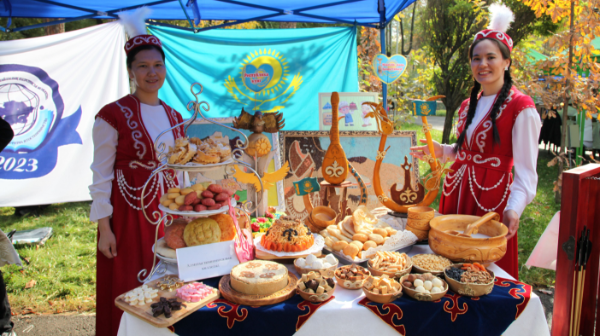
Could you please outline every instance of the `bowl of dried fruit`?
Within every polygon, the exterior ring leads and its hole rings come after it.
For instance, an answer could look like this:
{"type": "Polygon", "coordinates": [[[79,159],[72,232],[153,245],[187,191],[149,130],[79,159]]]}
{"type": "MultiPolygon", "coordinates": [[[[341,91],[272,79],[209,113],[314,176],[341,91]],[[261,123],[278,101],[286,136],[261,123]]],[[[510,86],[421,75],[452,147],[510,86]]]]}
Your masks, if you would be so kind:
{"type": "Polygon", "coordinates": [[[411,257],[413,265],[413,271],[417,273],[431,273],[434,275],[442,275],[445,268],[453,264],[452,261],[442,256],[434,254],[418,254],[411,257]]]}
{"type": "Polygon", "coordinates": [[[382,275],[381,277],[375,276],[370,276],[365,280],[362,288],[365,295],[371,301],[384,304],[391,302],[402,296],[402,285],[393,278],[386,275],[382,275]]]}
{"type": "Polygon", "coordinates": [[[303,274],[297,283],[297,293],[305,300],[312,302],[323,302],[327,300],[332,296],[335,289],[335,282],[332,278],[324,277],[318,272],[311,271],[307,274],[303,274]]]}
{"type": "Polygon", "coordinates": [[[447,293],[449,286],[445,281],[438,277],[437,277],[430,273],[426,273],[422,274],[409,274],[402,277],[400,281],[403,287],[403,291],[409,296],[419,301],[435,301],[440,299],[447,293]]]}
{"type": "Polygon", "coordinates": [[[357,290],[361,288],[365,279],[371,275],[370,271],[358,265],[346,265],[338,268],[334,273],[336,279],[338,284],[342,287],[346,289],[357,290]]]}
{"type": "Polygon", "coordinates": [[[461,295],[476,297],[489,294],[493,290],[495,277],[494,273],[478,263],[464,263],[462,264],[455,264],[446,268],[444,274],[446,280],[452,291],[461,295]]]}
{"type": "Polygon", "coordinates": [[[406,274],[410,273],[412,266],[411,258],[405,253],[379,251],[370,257],[368,263],[368,270],[375,276],[387,275],[390,277],[399,278],[406,274]]]}

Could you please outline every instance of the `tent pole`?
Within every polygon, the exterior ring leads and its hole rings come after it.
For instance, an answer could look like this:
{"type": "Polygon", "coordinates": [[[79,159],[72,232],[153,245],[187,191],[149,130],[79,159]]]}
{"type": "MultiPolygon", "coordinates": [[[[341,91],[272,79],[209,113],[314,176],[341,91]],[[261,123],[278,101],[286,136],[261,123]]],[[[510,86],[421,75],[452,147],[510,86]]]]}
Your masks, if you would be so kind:
{"type": "MultiPolygon", "coordinates": [[[[385,35],[385,26],[384,24],[380,30],[380,35],[381,53],[385,55],[388,55],[386,54],[385,35]]],[[[382,90],[383,102],[383,106],[386,112],[388,111],[387,96],[387,84],[382,82],[382,90]]]]}

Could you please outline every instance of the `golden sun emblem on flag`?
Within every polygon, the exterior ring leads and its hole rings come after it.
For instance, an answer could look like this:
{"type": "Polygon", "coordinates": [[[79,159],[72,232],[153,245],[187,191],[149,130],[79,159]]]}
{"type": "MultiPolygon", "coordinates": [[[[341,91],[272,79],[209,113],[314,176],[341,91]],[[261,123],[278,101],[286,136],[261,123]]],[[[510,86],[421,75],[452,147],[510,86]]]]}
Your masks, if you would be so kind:
{"type": "Polygon", "coordinates": [[[289,63],[282,53],[272,49],[259,49],[247,55],[241,64],[239,77],[228,76],[224,84],[228,91],[234,98],[238,102],[244,105],[251,105],[253,110],[260,110],[264,112],[280,111],[285,106],[276,104],[285,104],[296,92],[303,82],[302,76],[298,72],[287,85],[290,78],[289,67],[289,63]],[[262,108],[263,104],[272,102],[275,106],[268,109],[262,108]],[[238,79],[242,85],[238,85],[238,79]]]}

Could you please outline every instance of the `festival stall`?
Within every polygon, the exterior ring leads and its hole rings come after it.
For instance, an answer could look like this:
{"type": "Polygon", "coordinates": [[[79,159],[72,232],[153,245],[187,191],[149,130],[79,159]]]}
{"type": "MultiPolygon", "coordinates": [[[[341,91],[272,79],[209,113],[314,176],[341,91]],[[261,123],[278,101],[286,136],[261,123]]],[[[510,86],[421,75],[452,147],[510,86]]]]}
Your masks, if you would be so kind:
{"type": "MultiPolygon", "coordinates": [[[[124,312],[118,334],[133,335],[240,333],[279,335],[306,334],[379,334],[544,335],[549,333],[539,297],[532,292],[531,286],[518,281],[494,264],[506,254],[508,228],[500,222],[498,214],[491,211],[483,216],[441,215],[430,206],[437,197],[445,167],[433,154],[424,158],[432,172],[420,178],[417,161],[409,158],[409,148],[416,145],[416,132],[396,131],[383,103],[344,101],[337,92],[326,92],[331,129],[323,131],[286,130],[286,119],[297,125],[299,117],[277,109],[265,111],[255,105],[229,114],[230,121],[207,117],[210,110],[220,107],[209,103],[211,83],[191,81],[187,83],[169,83],[171,92],[189,112],[191,118],[163,130],[154,147],[158,163],[141,189],[139,210],[155,229],[152,268],[138,271],[139,286],[119,295],[113,303],[124,312]],[[375,124],[377,131],[341,132],[339,120],[352,123],[352,111],[364,111],[363,118],[375,124]],[[270,208],[265,191],[278,182],[286,205],[279,209],[270,208]],[[160,139],[164,134],[182,132],[170,148],[160,139]],[[154,197],[160,197],[158,211],[147,211],[145,201],[154,197]],[[169,187],[162,196],[158,196],[159,174],[169,187]],[[200,124],[211,124],[209,133],[191,129],[200,124]],[[279,156],[279,166],[269,169],[274,156],[279,156]]],[[[185,9],[182,2],[165,1],[149,4],[159,14],[152,19],[219,19],[330,22],[354,23],[382,29],[409,1],[289,1],[282,10],[278,1],[264,1],[259,5],[230,0],[190,1],[185,9]]],[[[0,14],[6,16],[18,16],[35,4],[40,17],[74,17],[88,11],[87,17],[111,18],[118,12],[107,3],[92,11],[87,4],[36,0],[25,0],[0,14]]],[[[286,64],[279,69],[269,62],[256,62],[252,53],[240,64],[241,81],[255,104],[274,76],[285,77],[286,64]]],[[[398,80],[406,64],[404,57],[378,55],[372,67],[385,84],[398,80]]],[[[415,114],[423,118],[429,149],[433,146],[426,120],[437,97],[414,103],[415,114]]],[[[279,59],[279,55],[267,49],[259,54],[279,59]]],[[[163,40],[166,52],[178,49],[163,40]]],[[[235,84],[227,77],[226,87],[233,92],[235,84]]],[[[157,35],[169,30],[152,28],[157,35]]],[[[331,71],[316,67],[313,72],[331,71]]],[[[191,35],[200,31],[190,27],[191,35]]]]}

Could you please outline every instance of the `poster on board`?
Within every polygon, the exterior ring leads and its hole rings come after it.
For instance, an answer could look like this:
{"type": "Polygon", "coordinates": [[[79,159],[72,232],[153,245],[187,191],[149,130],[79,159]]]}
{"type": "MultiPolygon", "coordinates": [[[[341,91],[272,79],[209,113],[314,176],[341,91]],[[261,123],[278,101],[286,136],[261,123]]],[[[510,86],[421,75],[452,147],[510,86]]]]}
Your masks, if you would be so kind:
{"type": "MultiPolygon", "coordinates": [[[[372,102],[379,103],[378,93],[374,92],[339,92],[340,102],[338,108],[338,117],[342,118],[339,122],[339,131],[377,131],[377,125],[375,119],[365,117],[371,110],[369,106],[362,106],[362,102],[372,102]]],[[[319,118],[320,130],[330,130],[332,123],[332,108],[330,100],[331,92],[321,92],[319,95],[319,118]]]]}

